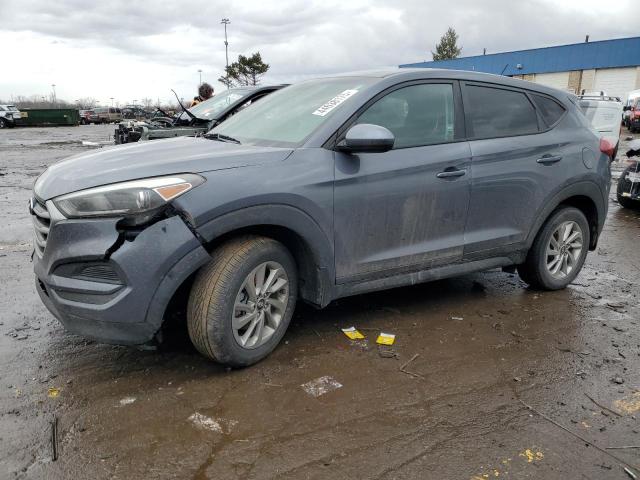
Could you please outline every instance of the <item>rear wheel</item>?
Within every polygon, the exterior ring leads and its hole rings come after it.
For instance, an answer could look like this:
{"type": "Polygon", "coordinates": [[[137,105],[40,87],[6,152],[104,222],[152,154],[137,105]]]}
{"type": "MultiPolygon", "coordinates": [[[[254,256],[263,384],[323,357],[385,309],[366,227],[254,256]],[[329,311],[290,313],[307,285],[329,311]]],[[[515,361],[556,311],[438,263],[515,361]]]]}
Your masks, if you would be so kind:
{"type": "Polygon", "coordinates": [[[532,287],[547,290],[555,290],[564,288],[574,280],[584,264],[590,242],[589,224],[584,214],[579,210],[573,207],[564,207],[555,211],[545,223],[536,237],[524,263],[518,267],[518,272],[521,278],[532,287]]]}
{"type": "Polygon", "coordinates": [[[243,236],[225,243],[213,253],[211,262],[198,273],[190,294],[187,313],[189,335],[194,345],[201,354],[215,361],[234,367],[248,366],[259,361],[271,353],[285,334],[295,307],[297,292],[297,274],[294,259],[282,244],[270,238],[255,236],[243,236]]]}
{"type": "Polygon", "coordinates": [[[5,119],[0,117],[0,129],[6,128],[8,127],[8,123],[5,119]]]}

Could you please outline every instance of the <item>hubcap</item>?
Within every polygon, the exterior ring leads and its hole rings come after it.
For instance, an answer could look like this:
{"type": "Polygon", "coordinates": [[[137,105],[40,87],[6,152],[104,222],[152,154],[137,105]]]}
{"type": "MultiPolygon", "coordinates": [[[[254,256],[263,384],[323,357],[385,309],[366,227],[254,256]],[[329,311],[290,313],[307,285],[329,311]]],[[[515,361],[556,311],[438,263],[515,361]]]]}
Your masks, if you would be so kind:
{"type": "Polygon", "coordinates": [[[265,262],[256,267],[245,279],[236,297],[232,317],[232,327],[235,340],[242,348],[253,349],[259,347],[268,341],[278,328],[285,313],[287,307],[289,295],[288,278],[285,269],[277,262],[265,262]]]}
{"type": "Polygon", "coordinates": [[[554,278],[560,279],[569,275],[574,269],[579,261],[583,246],[583,239],[582,230],[576,222],[572,221],[568,221],[562,223],[552,234],[547,248],[546,263],[547,269],[554,278]]]}

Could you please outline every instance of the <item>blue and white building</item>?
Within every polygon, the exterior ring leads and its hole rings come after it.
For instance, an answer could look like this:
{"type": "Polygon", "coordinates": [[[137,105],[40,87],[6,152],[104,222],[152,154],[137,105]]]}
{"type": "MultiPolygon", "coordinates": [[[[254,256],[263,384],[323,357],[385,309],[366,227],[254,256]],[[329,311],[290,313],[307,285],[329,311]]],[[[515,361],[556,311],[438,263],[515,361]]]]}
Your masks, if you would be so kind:
{"type": "Polygon", "coordinates": [[[640,37],[627,38],[590,42],[466,57],[449,60],[423,62],[399,65],[402,67],[440,68],[477,71],[505,75],[532,81],[579,94],[583,91],[605,91],[607,95],[620,97],[624,102],[629,91],[640,89],[640,37]]]}

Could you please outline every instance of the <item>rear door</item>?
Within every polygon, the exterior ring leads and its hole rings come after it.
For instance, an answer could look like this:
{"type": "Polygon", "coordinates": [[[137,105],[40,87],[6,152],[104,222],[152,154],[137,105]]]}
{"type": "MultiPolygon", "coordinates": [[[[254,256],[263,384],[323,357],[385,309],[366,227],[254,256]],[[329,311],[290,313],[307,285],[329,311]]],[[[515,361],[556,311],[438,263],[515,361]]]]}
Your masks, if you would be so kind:
{"type": "Polygon", "coordinates": [[[458,83],[450,81],[416,82],[394,87],[370,101],[354,122],[380,125],[389,129],[395,136],[394,149],[384,153],[349,154],[336,152],[334,216],[336,271],[338,284],[428,268],[462,259],[464,228],[469,200],[469,174],[470,150],[464,138],[462,109],[458,83]]]}
{"type": "Polygon", "coordinates": [[[467,131],[472,155],[471,168],[471,201],[465,229],[465,258],[493,256],[503,250],[510,251],[514,245],[524,241],[533,225],[538,211],[544,200],[569,176],[570,165],[577,161],[581,161],[582,145],[560,134],[555,127],[563,118],[566,113],[564,107],[550,97],[521,90],[492,84],[466,82],[462,85],[467,131]]]}

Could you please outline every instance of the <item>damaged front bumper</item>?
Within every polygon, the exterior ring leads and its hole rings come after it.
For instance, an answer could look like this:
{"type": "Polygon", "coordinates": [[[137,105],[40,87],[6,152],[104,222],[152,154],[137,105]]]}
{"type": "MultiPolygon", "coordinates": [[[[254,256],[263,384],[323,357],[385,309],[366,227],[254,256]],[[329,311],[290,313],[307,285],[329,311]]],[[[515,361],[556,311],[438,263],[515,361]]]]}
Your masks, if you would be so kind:
{"type": "Polygon", "coordinates": [[[53,203],[49,201],[33,214],[37,234],[34,257],[34,269],[36,277],[36,288],[44,304],[70,332],[108,343],[125,344],[142,344],[152,339],[161,326],[166,306],[176,290],[188,276],[210,260],[210,256],[179,215],[165,218],[139,231],[137,235],[127,236],[117,230],[118,218],[86,219],[67,219],[58,211],[53,203]]]}

